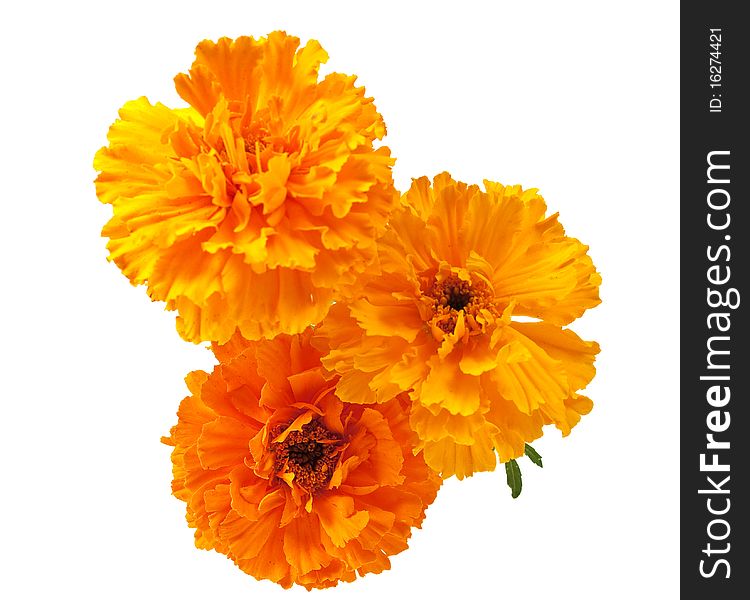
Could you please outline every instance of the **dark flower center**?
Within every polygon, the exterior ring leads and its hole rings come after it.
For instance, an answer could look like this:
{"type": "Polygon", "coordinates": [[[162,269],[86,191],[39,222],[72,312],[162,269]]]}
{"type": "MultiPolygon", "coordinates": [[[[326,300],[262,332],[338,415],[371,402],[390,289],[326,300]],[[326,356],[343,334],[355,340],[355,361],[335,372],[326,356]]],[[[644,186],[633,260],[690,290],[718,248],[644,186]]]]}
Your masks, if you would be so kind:
{"type": "MultiPolygon", "coordinates": [[[[340,448],[341,436],[328,430],[317,418],[306,424],[299,430],[290,432],[283,441],[270,444],[275,456],[274,469],[277,475],[290,472],[294,474],[294,482],[308,492],[314,492],[326,486],[330,480],[337,464],[340,448]]],[[[272,434],[274,438],[286,429],[289,424],[277,426],[272,434]]]]}
{"type": "Polygon", "coordinates": [[[466,282],[460,281],[460,282],[446,286],[443,291],[443,294],[446,299],[446,305],[454,310],[459,311],[465,308],[469,303],[472,297],[471,285],[466,282]]]}
{"type": "Polygon", "coordinates": [[[480,323],[488,313],[493,316],[498,315],[490,289],[485,282],[479,279],[470,281],[466,281],[455,275],[450,275],[434,282],[428,296],[434,300],[434,314],[431,322],[438,328],[446,333],[453,333],[459,316],[463,312],[466,327],[473,331],[481,328],[480,323]],[[485,311],[484,317],[481,312],[485,311]]]}

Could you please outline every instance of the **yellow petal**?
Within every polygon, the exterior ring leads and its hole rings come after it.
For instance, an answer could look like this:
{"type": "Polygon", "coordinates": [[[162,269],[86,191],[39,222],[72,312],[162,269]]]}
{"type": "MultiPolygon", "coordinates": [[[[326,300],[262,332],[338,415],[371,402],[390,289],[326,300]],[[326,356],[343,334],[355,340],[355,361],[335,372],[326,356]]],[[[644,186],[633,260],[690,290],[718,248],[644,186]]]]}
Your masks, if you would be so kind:
{"type": "Polygon", "coordinates": [[[426,442],[424,449],[425,462],[445,479],[455,475],[459,480],[478,472],[494,470],[497,462],[489,432],[486,428],[475,433],[476,439],[472,445],[462,445],[449,438],[434,442],[426,442]]]}

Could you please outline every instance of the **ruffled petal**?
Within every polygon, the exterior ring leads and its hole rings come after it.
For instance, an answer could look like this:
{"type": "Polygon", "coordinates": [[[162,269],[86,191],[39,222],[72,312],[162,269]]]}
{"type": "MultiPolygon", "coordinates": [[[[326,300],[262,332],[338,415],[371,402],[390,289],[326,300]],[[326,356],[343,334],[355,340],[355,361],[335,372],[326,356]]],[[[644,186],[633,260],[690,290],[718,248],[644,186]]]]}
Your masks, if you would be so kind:
{"type": "Polygon", "coordinates": [[[335,546],[342,547],[349,541],[357,537],[370,520],[367,512],[362,510],[358,511],[354,509],[354,501],[352,497],[346,496],[329,495],[321,498],[315,504],[315,509],[320,520],[320,524],[335,546]]]}
{"type": "Polygon", "coordinates": [[[425,406],[439,405],[447,410],[452,414],[467,416],[476,413],[480,405],[480,393],[481,389],[479,377],[465,374],[459,368],[459,356],[452,354],[444,359],[434,356],[429,359],[428,364],[430,371],[419,389],[412,396],[425,406]]]}
{"type": "Polygon", "coordinates": [[[475,442],[469,445],[458,444],[452,438],[447,438],[434,442],[426,442],[424,446],[424,459],[427,464],[444,478],[448,478],[455,475],[459,480],[478,472],[494,470],[497,461],[489,431],[485,428],[475,433],[475,442]]]}
{"type": "Polygon", "coordinates": [[[204,468],[209,469],[232,466],[242,462],[249,455],[248,440],[258,431],[230,417],[221,416],[203,426],[197,441],[197,447],[198,455],[204,468]]]}

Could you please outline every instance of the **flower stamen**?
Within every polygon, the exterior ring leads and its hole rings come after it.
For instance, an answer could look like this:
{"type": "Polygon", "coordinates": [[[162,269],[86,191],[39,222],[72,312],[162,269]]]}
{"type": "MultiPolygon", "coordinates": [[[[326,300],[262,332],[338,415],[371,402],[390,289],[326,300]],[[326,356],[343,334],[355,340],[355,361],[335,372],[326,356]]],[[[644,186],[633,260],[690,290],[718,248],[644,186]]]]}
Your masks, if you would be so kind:
{"type": "Polygon", "coordinates": [[[436,327],[446,333],[453,333],[460,313],[464,314],[465,323],[470,333],[481,331],[481,324],[487,320],[481,315],[482,311],[487,312],[492,316],[498,316],[499,312],[494,303],[494,299],[490,288],[484,281],[478,278],[472,278],[472,281],[466,281],[452,274],[444,278],[437,278],[428,294],[434,301],[431,323],[436,327]]]}
{"type": "MultiPolygon", "coordinates": [[[[332,477],[340,452],[341,435],[328,430],[320,421],[316,419],[302,426],[301,430],[290,432],[282,442],[271,443],[271,449],[275,456],[274,469],[277,476],[284,473],[294,473],[294,482],[302,488],[311,493],[315,492],[326,486],[332,477]]],[[[276,426],[271,436],[274,438],[286,429],[290,424],[276,426]]]]}

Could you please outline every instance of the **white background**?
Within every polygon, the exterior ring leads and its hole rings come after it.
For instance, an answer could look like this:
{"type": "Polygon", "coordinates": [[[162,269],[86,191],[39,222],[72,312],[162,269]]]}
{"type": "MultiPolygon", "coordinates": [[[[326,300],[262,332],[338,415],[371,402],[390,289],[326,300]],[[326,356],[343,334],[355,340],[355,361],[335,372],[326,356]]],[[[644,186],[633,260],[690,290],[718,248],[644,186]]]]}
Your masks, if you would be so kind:
{"type": "Polygon", "coordinates": [[[617,7],[607,2],[280,2],[204,2],[27,2],[4,8],[0,34],[2,70],[2,189],[0,271],[2,328],[0,470],[0,595],[4,598],[357,598],[676,598],[678,589],[678,29],[678,2],[633,1],[617,7]],[[280,28],[306,39],[317,38],[332,56],[325,70],[357,74],[387,121],[397,183],[403,190],[413,177],[447,170],[463,181],[495,180],[539,188],[570,234],[585,241],[604,279],[601,304],[573,326],[582,336],[602,343],[597,377],[588,390],[596,407],[565,440],[553,428],[536,446],[545,459],[543,471],[523,460],[524,490],[519,500],[511,500],[502,470],[446,483],[407,551],[393,559],[393,570],[324,592],[287,591],[244,575],[222,555],[196,550],[184,519],[184,505],[170,496],[170,449],[158,441],[174,422],[187,371],[212,365],[210,353],[177,338],[173,318],[105,261],[105,241],[98,236],[112,209],[96,201],[91,162],[121,104],[140,95],[177,106],[171,78],[191,65],[195,44],[203,38],[264,34],[280,28]]]}

